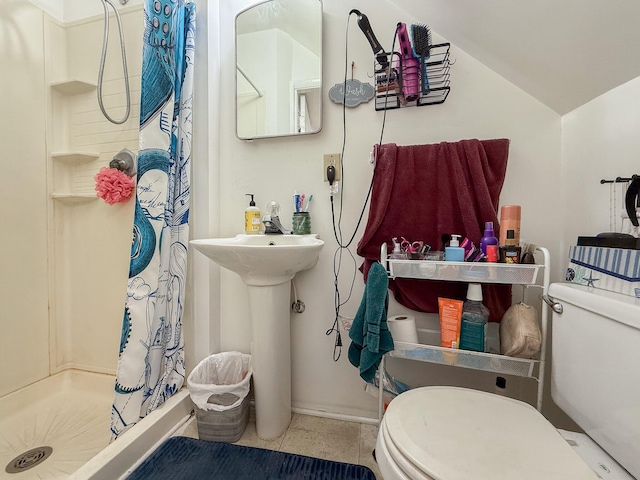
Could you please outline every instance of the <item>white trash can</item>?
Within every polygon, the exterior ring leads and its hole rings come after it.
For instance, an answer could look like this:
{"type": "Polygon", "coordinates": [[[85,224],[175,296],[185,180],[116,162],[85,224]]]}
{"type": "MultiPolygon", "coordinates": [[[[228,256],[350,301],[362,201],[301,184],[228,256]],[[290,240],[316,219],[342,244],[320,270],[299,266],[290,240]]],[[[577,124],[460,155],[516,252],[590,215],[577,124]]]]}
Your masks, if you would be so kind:
{"type": "Polygon", "coordinates": [[[186,380],[191,398],[195,405],[196,419],[199,438],[205,440],[228,442],[236,442],[241,438],[249,419],[249,398],[250,382],[252,374],[251,355],[238,352],[225,352],[214,354],[202,360],[193,370],[186,380]]]}

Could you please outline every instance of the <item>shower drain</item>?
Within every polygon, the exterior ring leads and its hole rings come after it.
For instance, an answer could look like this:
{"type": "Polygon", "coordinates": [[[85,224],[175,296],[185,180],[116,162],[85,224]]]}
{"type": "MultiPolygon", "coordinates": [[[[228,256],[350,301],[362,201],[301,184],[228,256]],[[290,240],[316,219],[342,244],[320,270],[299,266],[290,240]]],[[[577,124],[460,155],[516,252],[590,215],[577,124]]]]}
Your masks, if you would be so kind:
{"type": "Polygon", "coordinates": [[[6,473],[19,473],[36,466],[48,458],[51,454],[53,450],[50,446],[42,446],[30,450],[21,454],[9,462],[5,469],[6,473]]]}

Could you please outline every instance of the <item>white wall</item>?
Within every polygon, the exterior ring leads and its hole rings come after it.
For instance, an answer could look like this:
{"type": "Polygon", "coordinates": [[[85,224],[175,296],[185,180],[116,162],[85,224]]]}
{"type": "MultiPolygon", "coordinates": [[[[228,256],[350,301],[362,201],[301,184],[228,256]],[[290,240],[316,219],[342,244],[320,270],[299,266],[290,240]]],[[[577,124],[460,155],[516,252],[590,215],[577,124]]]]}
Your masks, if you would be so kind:
{"type": "MultiPolygon", "coordinates": [[[[282,217],[289,225],[292,211],[291,198],[294,190],[315,195],[311,210],[313,230],[327,242],[316,267],[295,277],[298,295],[307,305],[305,313],[291,316],[292,339],[293,405],[299,407],[373,417],[377,414],[375,399],[364,393],[356,369],[349,364],[346,356],[349,340],[343,337],[343,355],[337,363],[332,362],[333,338],[324,335],[333,322],[333,256],[335,249],[327,189],[323,181],[322,154],[340,152],[342,139],[342,109],[328,99],[328,88],[342,81],[344,70],[344,33],[348,11],[358,7],[367,14],[378,38],[384,44],[390,44],[397,20],[412,22],[383,1],[346,4],[338,0],[325,0],[324,5],[324,115],[322,132],[316,135],[242,142],[235,137],[233,120],[220,124],[220,235],[227,236],[241,232],[246,193],[255,193],[257,205],[262,208],[271,199],[282,204],[282,217]]],[[[511,138],[509,167],[501,199],[503,204],[516,203],[523,206],[522,238],[549,247],[556,262],[560,252],[558,237],[561,221],[556,209],[561,199],[560,166],[560,117],[549,109],[453,46],[452,92],[444,105],[389,111],[386,117],[384,142],[403,144],[432,143],[470,138],[511,138]]],[[[344,161],[346,187],[342,228],[346,238],[351,235],[372,175],[367,155],[380,136],[383,112],[375,112],[371,103],[347,111],[347,142],[344,161]]],[[[221,271],[221,350],[250,351],[250,334],[246,290],[237,276],[226,271],[221,271]]],[[[221,93],[219,111],[221,118],[234,118],[234,80],[233,63],[233,17],[248,2],[225,3],[220,6],[221,93]]],[[[349,39],[349,63],[355,62],[354,77],[367,82],[372,69],[371,49],[352,18],[349,39]]],[[[353,316],[359,304],[363,287],[361,276],[357,274],[352,298],[343,309],[343,314],[353,316]]],[[[343,266],[343,300],[347,295],[347,288],[354,266],[347,260],[343,266]]],[[[350,250],[355,252],[359,232],[350,250]]]]}
{"type": "Polygon", "coordinates": [[[0,77],[0,90],[5,93],[2,103],[2,127],[0,131],[0,144],[2,148],[2,173],[0,179],[0,324],[2,331],[0,338],[0,361],[5,367],[0,374],[0,396],[47,376],[49,372],[49,349],[47,243],[47,197],[45,112],[42,106],[45,102],[43,34],[43,12],[28,2],[5,2],[0,13],[0,37],[4,46],[0,51],[0,63],[3,73],[0,77]]]}
{"type": "MultiPolygon", "coordinates": [[[[640,100],[640,77],[626,83],[580,107],[562,118],[562,151],[563,219],[565,224],[562,249],[565,259],[570,245],[575,245],[578,236],[594,236],[599,233],[613,231],[610,227],[610,196],[612,192],[610,184],[601,185],[599,180],[627,177],[640,173],[640,110],[637,105],[640,100]]],[[[621,216],[624,212],[624,184],[618,184],[615,193],[616,224],[620,232],[621,216]]],[[[566,262],[559,266],[564,273],[566,262]]]]}
{"type": "MultiPolygon", "coordinates": [[[[219,116],[219,74],[220,70],[218,36],[218,0],[196,1],[196,43],[194,73],[194,98],[193,111],[194,115],[192,147],[193,157],[191,183],[192,190],[191,205],[193,209],[190,215],[190,237],[195,238],[218,237],[219,227],[217,219],[219,215],[219,164],[218,160],[219,116]]],[[[202,359],[212,353],[220,351],[220,283],[219,268],[202,255],[198,255],[190,248],[186,293],[186,304],[184,313],[185,361],[189,371],[202,359]]]]}
{"type": "MultiPolygon", "coordinates": [[[[100,0],[28,0],[33,4],[39,7],[57,20],[63,22],[71,22],[93,16],[103,14],[103,2],[100,0]]],[[[137,5],[143,5],[144,0],[128,0],[126,6],[122,6],[119,0],[111,0],[114,5],[121,11],[126,8],[137,5]]],[[[108,6],[108,11],[112,14],[111,8],[108,6]]]]}
{"type": "Polygon", "coordinates": [[[30,2],[37,6],[58,20],[62,20],[64,16],[64,0],[30,0],[30,2]]]}
{"type": "MultiPolygon", "coordinates": [[[[63,2],[63,18],[65,22],[71,22],[96,15],[102,15],[104,11],[102,0],[59,0],[63,2]]],[[[121,5],[120,0],[110,0],[117,7],[119,11],[127,11],[129,7],[138,6],[138,7],[144,4],[144,0],[129,0],[125,6],[121,5]]],[[[113,17],[113,13],[111,7],[107,6],[108,11],[113,17]]],[[[117,24],[116,23],[115,19],[113,19],[113,25],[117,24]]],[[[44,0],[36,0],[41,2],[44,0]]]]}

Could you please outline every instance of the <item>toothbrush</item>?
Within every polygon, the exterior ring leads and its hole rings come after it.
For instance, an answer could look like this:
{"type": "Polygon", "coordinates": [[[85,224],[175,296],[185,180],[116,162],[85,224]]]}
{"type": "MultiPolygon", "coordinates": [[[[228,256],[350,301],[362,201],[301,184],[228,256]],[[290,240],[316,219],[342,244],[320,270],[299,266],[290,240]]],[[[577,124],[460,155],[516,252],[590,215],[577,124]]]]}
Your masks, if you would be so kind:
{"type": "Polygon", "coordinates": [[[305,212],[309,212],[309,210],[310,204],[313,198],[313,194],[311,194],[308,199],[307,202],[307,203],[304,209],[305,212]]]}

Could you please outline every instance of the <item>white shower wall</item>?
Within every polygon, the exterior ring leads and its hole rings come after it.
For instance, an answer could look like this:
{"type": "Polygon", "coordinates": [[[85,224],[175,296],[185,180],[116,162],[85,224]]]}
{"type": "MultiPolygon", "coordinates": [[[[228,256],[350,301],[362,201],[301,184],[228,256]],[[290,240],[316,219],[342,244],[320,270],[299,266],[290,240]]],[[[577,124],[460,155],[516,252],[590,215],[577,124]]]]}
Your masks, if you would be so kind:
{"type": "MultiPolygon", "coordinates": [[[[137,151],[143,17],[141,3],[121,10],[125,30],[132,103],[130,119],[122,126],[110,124],[98,110],[95,88],[85,93],[62,93],[50,84],[75,80],[96,83],[102,42],[102,15],[62,24],[30,2],[6,2],[0,15],[0,30],[5,45],[0,53],[1,69],[12,74],[0,76],[0,85],[5,93],[0,143],[3,147],[3,173],[0,177],[1,220],[0,279],[0,319],[3,331],[0,337],[0,361],[9,366],[0,373],[0,397],[66,368],[76,368],[105,373],[115,373],[126,292],[134,202],[109,206],[99,199],[52,199],[51,194],[95,194],[93,177],[122,147],[137,151]],[[97,153],[98,159],[87,162],[67,162],[52,158],[57,153],[97,153]]],[[[119,118],[124,111],[124,88],[116,22],[112,18],[103,94],[106,107],[113,117],[119,118]]]]}
{"type": "MultiPolygon", "coordinates": [[[[79,204],[54,201],[54,208],[54,307],[51,320],[54,327],[52,369],[77,368],[107,373],[115,373],[126,290],[134,201],[110,206],[99,199],[79,204]]],[[[93,177],[101,167],[107,166],[114,154],[124,148],[137,152],[143,16],[140,6],[121,12],[125,36],[131,93],[131,112],[128,120],[121,126],[107,121],[99,110],[95,91],[71,95],[54,93],[52,104],[52,124],[51,152],[88,152],[98,154],[97,160],[75,166],[71,172],[52,162],[53,188],[68,184],[75,193],[95,193],[93,177]]],[[[96,82],[102,45],[103,19],[99,16],[58,26],[54,21],[52,29],[64,32],[51,37],[59,40],[51,42],[51,60],[54,65],[61,59],[66,63],[66,72],[55,68],[51,69],[57,77],[52,81],[77,80],[96,82]]],[[[113,118],[121,118],[125,110],[124,86],[116,21],[112,20],[102,94],[106,109],[113,118]]]]}
{"type": "Polygon", "coordinates": [[[43,34],[43,12],[29,3],[5,2],[0,18],[0,36],[3,42],[0,57],[3,73],[0,77],[0,89],[3,93],[0,138],[2,165],[0,178],[0,323],[2,330],[0,337],[0,361],[5,367],[0,374],[0,396],[47,376],[49,372],[48,278],[46,145],[45,140],[45,110],[41,107],[45,104],[43,34]]]}

